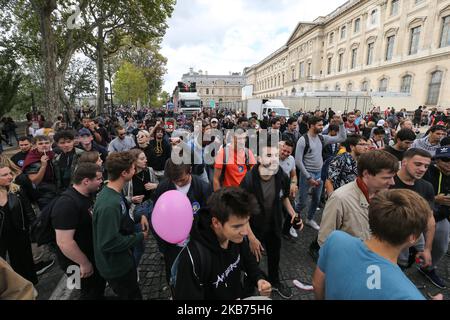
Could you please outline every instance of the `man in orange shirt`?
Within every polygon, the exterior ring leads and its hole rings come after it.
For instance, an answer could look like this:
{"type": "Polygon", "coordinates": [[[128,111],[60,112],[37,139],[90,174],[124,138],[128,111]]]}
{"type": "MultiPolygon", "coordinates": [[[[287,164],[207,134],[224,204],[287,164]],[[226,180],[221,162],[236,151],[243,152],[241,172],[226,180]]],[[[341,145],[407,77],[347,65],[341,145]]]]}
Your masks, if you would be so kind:
{"type": "Polygon", "coordinates": [[[253,153],[250,149],[245,148],[247,134],[245,129],[241,127],[237,127],[233,136],[233,142],[220,149],[215,159],[214,170],[214,191],[218,190],[222,187],[239,186],[246,174],[256,163],[253,153]]]}

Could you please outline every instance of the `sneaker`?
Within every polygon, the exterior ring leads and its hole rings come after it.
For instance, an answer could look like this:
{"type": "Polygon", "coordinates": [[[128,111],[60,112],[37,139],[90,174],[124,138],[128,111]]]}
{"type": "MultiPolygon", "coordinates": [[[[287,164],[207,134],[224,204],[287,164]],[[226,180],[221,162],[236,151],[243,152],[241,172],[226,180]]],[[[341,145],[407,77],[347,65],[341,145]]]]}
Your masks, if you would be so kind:
{"type": "Polygon", "coordinates": [[[297,238],[298,236],[297,232],[296,231],[292,226],[289,231],[290,236],[294,237],[292,238],[297,238]]]}
{"type": "Polygon", "coordinates": [[[320,226],[313,220],[306,219],[306,220],[305,224],[318,231],[320,230],[320,226]]]}
{"type": "Polygon", "coordinates": [[[433,284],[437,287],[441,289],[446,289],[446,285],[442,279],[438,276],[435,269],[428,271],[422,268],[418,267],[418,271],[424,276],[433,284]]]}
{"type": "Polygon", "coordinates": [[[45,272],[54,265],[55,260],[54,259],[46,261],[41,261],[33,265],[36,273],[38,276],[44,273],[45,272]]]}
{"type": "Polygon", "coordinates": [[[291,289],[282,283],[278,283],[278,284],[272,286],[272,291],[278,293],[282,299],[289,299],[292,297],[292,293],[291,289]]]}
{"type": "Polygon", "coordinates": [[[137,275],[137,281],[139,284],[140,280],[140,268],[138,268],[136,269],[137,275]]]}

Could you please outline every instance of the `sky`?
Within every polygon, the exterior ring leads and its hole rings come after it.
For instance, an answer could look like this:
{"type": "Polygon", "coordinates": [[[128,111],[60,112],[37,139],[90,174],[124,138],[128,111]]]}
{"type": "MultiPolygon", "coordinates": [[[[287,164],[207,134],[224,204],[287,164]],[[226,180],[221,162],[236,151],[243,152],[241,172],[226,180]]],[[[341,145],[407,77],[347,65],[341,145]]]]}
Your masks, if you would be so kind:
{"type": "Polygon", "coordinates": [[[310,22],[320,16],[325,16],[347,1],[344,0],[189,0],[178,0],[171,18],[168,22],[168,29],[162,43],[162,54],[168,58],[167,71],[164,80],[163,90],[171,93],[184,73],[188,73],[190,66],[196,71],[200,70],[206,71],[210,74],[228,74],[232,72],[243,72],[244,68],[259,62],[285,44],[300,21],[310,22]]]}

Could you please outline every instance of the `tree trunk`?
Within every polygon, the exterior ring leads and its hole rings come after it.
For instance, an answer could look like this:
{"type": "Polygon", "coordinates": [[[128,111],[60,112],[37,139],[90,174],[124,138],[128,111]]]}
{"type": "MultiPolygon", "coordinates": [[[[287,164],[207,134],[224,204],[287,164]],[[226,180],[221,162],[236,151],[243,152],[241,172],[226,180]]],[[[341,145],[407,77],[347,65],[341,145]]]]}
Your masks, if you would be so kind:
{"type": "Polygon", "coordinates": [[[96,51],[97,59],[97,78],[98,82],[97,97],[97,116],[104,112],[105,94],[105,73],[104,56],[105,52],[104,47],[104,42],[103,26],[100,24],[98,28],[97,41],[96,51]]]}
{"type": "Polygon", "coordinates": [[[47,119],[54,119],[58,113],[59,114],[61,110],[61,105],[59,95],[60,84],[56,58],[56,43],[51,21],[52,13],[56,8],[56,2],[53,0],[46,1],[44,6],[40,5],[37,9],[40,17],[40,25],[42,37],[42,61],[44,65],[45,99],[45,104],[41,110],[47,119]]]}

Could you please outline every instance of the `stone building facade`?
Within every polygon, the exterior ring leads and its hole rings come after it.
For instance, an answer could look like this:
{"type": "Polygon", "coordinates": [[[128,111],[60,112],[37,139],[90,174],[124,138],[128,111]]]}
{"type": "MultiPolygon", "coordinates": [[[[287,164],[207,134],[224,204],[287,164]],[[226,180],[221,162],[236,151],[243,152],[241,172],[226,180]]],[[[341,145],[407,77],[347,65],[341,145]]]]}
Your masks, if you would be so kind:
{"type": "Polygon", "coordinates": [[[189,73],[183,75],[181,81],[185,83],[190,83],[195,82],[196,84],[197,91],[203,103],[203,106],[211,106],[211,103],[215,105],[220,102],[227,102],[236,101],[241,99],[241,90],[245,83],[245,77],[240,73],[231,73],[228,75],[208,75],[208,73],[200,70],[196,73],[191,67],[189,73]]]}
{"type": "Polygon", "coordinates": [[[312,22],[300,22],[286,44],[261,62],[245,69],[247,85],[253,85],[253,96],[258,97],[278,97],[329,94],[371,96],[379,106],[405,107],[413,110],[417,105],[440,106],[450,106],[450,0],[350,0],[327,16],[319,17],[312,22]]]}

